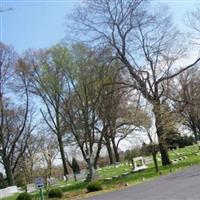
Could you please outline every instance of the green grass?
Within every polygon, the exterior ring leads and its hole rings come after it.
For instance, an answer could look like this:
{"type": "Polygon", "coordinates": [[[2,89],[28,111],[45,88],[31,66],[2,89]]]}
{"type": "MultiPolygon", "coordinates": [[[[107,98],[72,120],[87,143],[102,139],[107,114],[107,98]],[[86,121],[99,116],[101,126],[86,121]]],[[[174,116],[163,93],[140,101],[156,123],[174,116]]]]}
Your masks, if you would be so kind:
{"type": "Polygon", "coordinates": [[[17,193],[16,195],[5,198],[1,199],[4,200],[16,200],[16,199],[18,195],[17,193]]]}
{"type": "MultiPolygon", "coordinates": [[[[148,180],[158,177],[161,174],[155,172],[155,169],[153,164],[148,165],[148,169],[144,171],[130,174],[127,176],[116,179],[108,180],[104,180],[105,178],[109,178],[114,176],[123,174],[123,173],[131,171],[131,166],[126,164],[124,164],[117,167],[113,166],[108,168],[109,167],[105,167],[98,171],[99,178],[102,185],[104,189],[104,191],[106,190],[107,191],[115,189],[123,188],[124,184],[124,183],[128,183],[130,185],[134,185],[142,182],[148,180]]],[[[159,166],[159,170],[162,174],[163,175],[170,173],[171,171],[173,172],[184,169],[186,167],[200,163],[200,156],[198,156],[194,153],[200,152],[197,146],[190,146],[185,148],[174,150],[176,151],[170,151],[169,154],[171,159],[176,159],[182,156],[187,156],[187,159],[178,162],[178,163],[171,165],[163,167],[160,162],[158,162],[159,166]]],[[[72,199],[73,196],[80,196],[85,194],[86,192],[87,183],[86,183],[82,181],[73,182],[75,181],[71,181],[67,182],[61,182],[60,185],[62,190],[67,195],[64,195],[63,199],[72,199]]],[[[38,200],[39,198],[38,193],[34,193],[33,195],[32,193],[33,199],[34,200],[38,200]]],[[[2,199],[4,200],[15,200],[17,196],[17,195],[7,198],[2,199]]],[[[46,195],[46,191],[44,194],[46,195]]],[[[160,155],[157,156],[160,157],[160,155]]]]}

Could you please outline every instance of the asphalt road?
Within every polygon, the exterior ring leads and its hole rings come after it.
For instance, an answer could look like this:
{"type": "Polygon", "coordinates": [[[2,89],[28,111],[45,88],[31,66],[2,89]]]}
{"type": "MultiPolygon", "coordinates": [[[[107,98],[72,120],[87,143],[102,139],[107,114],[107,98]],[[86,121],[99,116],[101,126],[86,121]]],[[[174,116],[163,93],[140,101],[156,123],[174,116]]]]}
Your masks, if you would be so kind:
{"type": "Polygon", "coordinates": [[[88,198],[87,200],[200,200],[200,164],[189,168],[183,171],[171,174],[166,176],[162,176],[154,180],[145,182],[145,183],[130,187],[126,189],[113,192],[107,193],[93,197],[88,198]]]}

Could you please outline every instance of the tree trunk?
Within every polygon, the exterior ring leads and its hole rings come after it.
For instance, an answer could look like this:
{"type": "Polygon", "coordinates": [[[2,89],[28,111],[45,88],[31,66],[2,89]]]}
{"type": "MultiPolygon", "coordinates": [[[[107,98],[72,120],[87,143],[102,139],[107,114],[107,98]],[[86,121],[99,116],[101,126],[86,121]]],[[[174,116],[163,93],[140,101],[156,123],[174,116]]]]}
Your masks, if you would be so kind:
{"type": "Polygon", "coordinates": [[[195,138],[195,142],[197,145],[197,142],[199,139],[196,127],[193,127],[193,133],[195,138]]]}
{"type": "Polygon", "coordinates": [[[75,182],[77,182],[77,178],[75,172],[74,174],[74,178],[75,182]]]}
{"type": "Polygon", "coordinates": [[[94,161],[94,169],[97,169],[97,163],[99,159],[100,153],[102,146],[102,141],[103,135],[100,139],[100,141],[98,143],[97,151],[94,161]]]}
{"type": "Polygon", "coordinates": [[[164,143],[163,145],[162,142],[159,142],[160,151],[161,155],[162,163],[163,166],[170,165],[171,163],[170,159],[169,158],[168,151],[164,143]]]}
{"type": "Polygon", "coordinates": [[[62,136],[58,135],[58,140],[60,152],[62,161],[64,174],[66,181],[68,180],[67,173],[68,175],[68,171],[66,161],[64,150],[63,141],[62,140],[62,136]]]}
{"type": "Polygon", "coordinates": [[[117,162],[120,162],[120,158],[117,146],[115,142],[115,139],[114,138],[110,139],[112,140],[112,144],[114,152],[115,158],[116,163],[117,162]]]}
{"type": "Polygon", "coordinates": [[[154,152],[152,152],[152,154],[154,162],[156,173],[160,172],[159,171],[156,157],[156,153],[154,152]]]}
{"type": "Polygon", "coordinates": [[[91,158],[87,158],[86,160],[88,169],[88,173],[85,181],[87,182],[91,182],[92,178],[93,180],[94,171],[93,166],[91,160],[91,158]]]}
{"type": "Polygon", "coordinates": [[[164,133],[165,134],[162,120],[161,107],[161,106],[160,102],[156,102],[154,105],[154,109],[153,109],[155,117],[155,125],[157,130],[157,134],[158,138],[160,151],[161,155],[162,163],[163,166],[170,165],[171,163],[169,158],[167,146],[166,145],[165,137],[164,133]]]}
{"type": "Polygon", "coordinates": [[[110,162],[110,164],[114,164],[114,162],[112,150],[111,145],[109,140],[110,139],[106,140],[106,146],[109,158],[110,162]]]}
{"type": "Polygon", "coordinates": [[[4,166],[6,175],[6,179],[8,184],[8,186],[13,186],[14,184],[14,180],[11,167],[9,161],[5,161],[7,162],[4,162],[4,166]]]}

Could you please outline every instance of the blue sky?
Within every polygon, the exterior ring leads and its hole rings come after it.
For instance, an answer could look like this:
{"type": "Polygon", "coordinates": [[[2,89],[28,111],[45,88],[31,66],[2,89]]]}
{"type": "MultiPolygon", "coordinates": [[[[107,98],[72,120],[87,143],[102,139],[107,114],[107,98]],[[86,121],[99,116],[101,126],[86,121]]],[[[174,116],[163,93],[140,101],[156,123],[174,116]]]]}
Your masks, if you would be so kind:
{"type": "MultiPolygon", "coordinates": [[[[15,10],[1,13],[0,14],[1,19],[0,24],[0,40],[5,43],[13,45],[18,52],[21,53],[28,48],[32,48],[36,49],[50,46],[58,42],[63,38],[67,36],[67,34],[65,31],[66,15],[72,10],[75,5],[79,4],[81,0],[16,0],[0,0],[0,8],[12,8],[15,10]]],[[[189,11],[195,8],[195,5],[197,5],[198,1],[188,0],[155,0],[155,3],[164,3],[168,5],[174,15],[176,23],[180,24],[182,19],[185,17],[185,12],[189,11]]]]}

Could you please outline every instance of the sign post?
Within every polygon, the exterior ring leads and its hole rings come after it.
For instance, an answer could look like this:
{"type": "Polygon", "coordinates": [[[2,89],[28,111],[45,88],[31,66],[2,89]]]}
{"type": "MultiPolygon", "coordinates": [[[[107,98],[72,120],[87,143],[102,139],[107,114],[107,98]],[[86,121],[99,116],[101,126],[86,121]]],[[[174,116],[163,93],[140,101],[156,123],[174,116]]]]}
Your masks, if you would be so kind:
{"type": "Polygon", "coordinates": [[[43,192],[41,187],[40,190],[40,199],[43,200],[44,200],[44,197],[43,192]]]}
{"type": "Polygon", "coordinates": [[[38,177],[35,179],[35,183],[36,187],[40,190],[40,199],[43,200],[44,200],[44,197],[42,189],[44,186],[44,179],[42,177],[38,177]]]}

